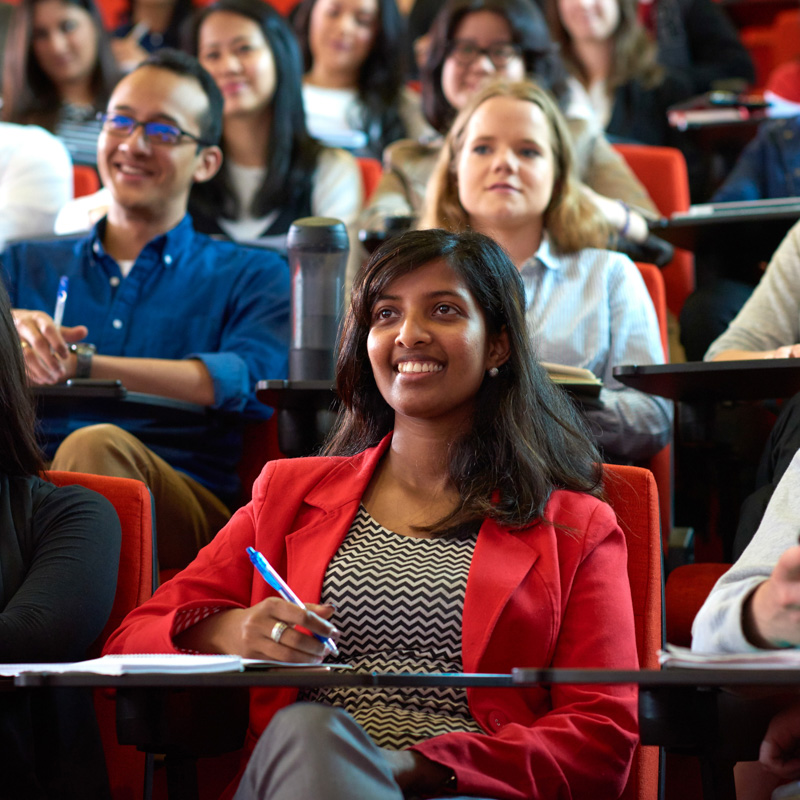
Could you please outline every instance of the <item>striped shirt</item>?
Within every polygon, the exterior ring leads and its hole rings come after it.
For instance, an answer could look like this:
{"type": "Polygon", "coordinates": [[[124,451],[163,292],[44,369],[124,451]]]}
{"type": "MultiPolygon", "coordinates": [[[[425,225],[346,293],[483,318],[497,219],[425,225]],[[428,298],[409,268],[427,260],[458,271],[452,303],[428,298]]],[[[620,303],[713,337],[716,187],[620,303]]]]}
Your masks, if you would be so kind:
{"type": "MultiPolygon", "coordinates": [[[[362,506],[339,550],[329,565],[323,582],[322,601],[336,603],[337,609],[333,621],[342,632],[338,645],[341,659],[360,671],[421,672],[463,672],[461,653],[462,612],[468,574],[477,537],[477,529],[433,539],[410,537],[394,533],[379,525],[362,506]]],[[[443,733],[458,731],[484,732],[470,714],[465,689],[444,687],[383,687],[365,691],[361,688],[335,687],[302,690],[297,700],[318,701],[344,708],[361,724],[379,746],[401,749],[443,733]]]]}

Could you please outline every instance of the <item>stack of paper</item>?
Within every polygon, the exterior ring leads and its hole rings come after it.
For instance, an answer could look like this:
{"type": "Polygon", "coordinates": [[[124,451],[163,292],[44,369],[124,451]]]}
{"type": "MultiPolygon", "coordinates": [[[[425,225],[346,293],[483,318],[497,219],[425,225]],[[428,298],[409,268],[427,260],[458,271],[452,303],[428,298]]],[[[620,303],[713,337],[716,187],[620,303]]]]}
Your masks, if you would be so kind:
{"type": "Polygon", "coordinates": [[[694,652],[687,648],[667,644],[665,649],[659,652],[659,661],[661,665],[668,668],[677,667],[683,668],[714,669],[730,667],[749,669],[788,669],[800,667],[800,649],[762,650],[764,651],[735,654],[707,654],[694,652]]]}

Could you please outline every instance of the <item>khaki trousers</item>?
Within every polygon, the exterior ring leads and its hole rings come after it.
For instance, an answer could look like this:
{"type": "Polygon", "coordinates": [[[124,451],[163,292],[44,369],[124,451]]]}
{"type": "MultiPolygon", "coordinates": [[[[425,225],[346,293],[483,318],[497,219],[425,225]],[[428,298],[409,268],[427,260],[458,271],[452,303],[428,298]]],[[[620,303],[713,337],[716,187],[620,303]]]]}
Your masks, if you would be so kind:
{"type": "Polygon", "coordinates": [[[154,498],[157,536],[158,561],[160,569],[173,569],[185,567],[194,557],[200,548],[209,542],[230,517],[230,512],[216,496],[189,476],[175,469],[149,449],[137,438],[116,425],[100,424],[82,428],[69,435],[60,445],[51,464],[51,469],[138,479],[148,486],[154,498]]]}

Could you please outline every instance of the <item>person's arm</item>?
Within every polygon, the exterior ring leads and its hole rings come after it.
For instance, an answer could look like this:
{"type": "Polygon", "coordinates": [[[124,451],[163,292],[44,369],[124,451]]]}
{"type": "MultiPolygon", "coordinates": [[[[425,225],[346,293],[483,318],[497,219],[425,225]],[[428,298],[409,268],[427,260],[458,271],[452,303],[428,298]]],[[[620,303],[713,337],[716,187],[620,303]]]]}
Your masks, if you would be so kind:
{"type": "Polygon", "coordinates": [[[319,162],[314,178],[314,186],[312,196],[312,215],[322,217],[329,217],[341,220],[347,227],[350,246],[350,251],[346,269],[345,286],[348,292],[357,271],[366,254],[358,236],[356,220],[363,206],[363,182],[358,164],[351,154],[343,150],[331,148],[325,148],[320,155],[319,162]]]}
{"type": "Polygon", "coordinates": [[[759,761],[763,767],[784,780],[794,780],[800,778],[800,705],[794,705],[774,716],[769,725],[760,748],[759,761]]]}
{"type": "MultiPolygon", "coordinates": [[[[69,661],[83,658],[88,647],[101,632],[111,610],[115,593],[121,537],[119,520],[113,506],[103,497],[82,487],[73,486],[54,489],[46,485],[36,491],[29,527],[26,531],[1,530],[2,537],[28,536],[31,555],[23,581],[0,613],[0,662],[69,661]]],[[[9,480],[9,486],[19,488],[21,481],[9,480]]]]}
{"type": "MultiPolygon", "coordinates": [[[[567,118],[568,126],[573,138],[580,178],[594,193],[617,203],[624,202],[638,216],[659,216],[658,210],[642,184],[624,159],[610,144],[602,132],[583,118],[567,118]]],[[[623,219],[621,206],[620,216],[615,218],[617,230],[621,230],[623,219]]]]}
{"type": "MultiPolygon", "coordinates": [[[[201,361],[192,359],[180,360],[132,358],[95,355],[92,359],[90,378],[121,380],[126,389],[204,405],[212,405],[214,401],[214,386],[209,372],[201,361]]],[[[80,341],[88,335],[85,326],[57,327],[52,318],[44,312],[13,308],[13,315],[23,348],[29,380],[36,386],[60,383],[75,377],[77,369],[77,356],[67,350],[67,343],[80,341]]]]}
{"type": "Polygon", "coordinates": [[[757,287],[725,332],[712,343],[704,358],[705,361],[795,357],[794,347],[789,352],[784,349],[800,342],[800,223],[793,226],[776,251],[757,287]]]}
{"type": "Polygon", "coordinates": [[[385,149],[383,163],[383,173],[379,182],[358,220],[358,227],[370,230],[382,230],[388,217],[403,216],[412,217],[420,212],[426,184],[435,163],[438,153],[436,147],[426,148],[411,139],[396,142],[385,149]]]}
{"type": "Polygon", "coordinates": [[[586,417],[600,445],[611,453],[635,459],[645,459],[659,451],[669,440],[672,427],[672,404],[668,400],[644,393],[623,385],[613,375],[613,366],[629,364],[664,364],[664,356],[657,319],[648,291],[638,270],[626,256],[608,253],[608,258],[613,259],[608,271],[608,290],[610,341],[603,371],[599,376],[603,381],[604,387],[599,394],[604,408],[586,410],[586,417]]]}
{"type": "MultiPolygon", "coordinates": [[[[769,168],[769,151],[772,145],[771,140],[767,133],[767,126],[771,125],[767,122],[765,127],[760,128],[755,138],[749,142],[739,156],[733,168],[723,183],[716,191],[712,197],[712,202],[754,201],[768,198],[765,190],[766,182],[766,173],[769,168]]],[[[773,169],[778,167],[773,165],[773,169]]]]}
{"type": "MultiPolygon", "coordinates": [[[[454,733],[437,736],[414,746],[411,750],[456,773],[458,794],[526,800],[530,798],[568,797],[575,798],[615,798],[621,795],[638,738],[635,686],[571,686],[552,686],[548,703],[539,697],[531,704],[550,708],[530,725],[508,722],[486,734],[454,733]]],[[[586,531],[579,534],[583,553],[568,590],[556,601],[563,610],[549,665],[553,668],[637,669],[638,663],[627,569],[626,545],[611,508],[599,503],[586,531]]],[[[470,707],[492,708],[490,694],[474,689],[470,707]]],[[[518,665],[512,646],[507,666],[518,665]]],[[[542,592],[542,584],[538,582],[528,592],[542,592]]],[[[519,601],[531,601],[537,609],[541,604],[530,596],[519,601]]]]}
{"type": "Polygon", "coordinates": [[[72,199],[73,179],[72,165],[68,154],[62,143],[44,130],[31,126],[25,126],[25,139],[16,146],[4,169],[0,169],[0,248],[4,247],[7,240],[53,233],[55,219],[61,207],[72,199]]]}
{"type": "Polygon", "coordinates": [[[798,520],[800,516],[800,453],[793,459],[775,490],[756,534],[739,559],[717,582],[695,618],[692,630],[692,648],[699,652],[717,653],[754,651],[760,646],[776,646],[782,642],[800,644],[800,613],[791,606],[800,601],[800,550],[798,546],[798,520]]]}

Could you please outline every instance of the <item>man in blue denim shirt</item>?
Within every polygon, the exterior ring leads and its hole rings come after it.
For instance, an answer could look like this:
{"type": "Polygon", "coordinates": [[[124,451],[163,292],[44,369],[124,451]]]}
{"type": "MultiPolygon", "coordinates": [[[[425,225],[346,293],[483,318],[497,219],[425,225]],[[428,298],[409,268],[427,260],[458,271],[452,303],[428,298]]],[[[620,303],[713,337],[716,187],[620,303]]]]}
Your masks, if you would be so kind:
{"type": "Polygon", "coordinates": [[[98,168],[112,198],[108,213],[86,238],[23,243],[9,247],[1,259],[32,384],[57,384],[74,377],[121,380],[127,389],[208,406],[209,412],[174,424],[157,418],[125,421],[125,429],[104,423],[96,411],[47,419],[44,433],[53,468],[134,477],[144,480],[154,493],[159,535],[159,558],[161,567],[180,567],[225,523],[238,488],[234,470],[240,454],[243,419],[264,419],[270,413],[253,395],[257,379],[286,377],[289,328],[289,277],[286,262],[277,254],[216,241],[195,232],[185,210],[192,182],[208,180],[219,170],[222,97],[210,76],[190,56],[162,50],[120,81],[110,99],[98,145],[98,168]],[[61,277],[70,279],[61,327],[52,318],[61,277]],[[78,344],[85,340],[97,347],[94,356],[78,344]]]}

